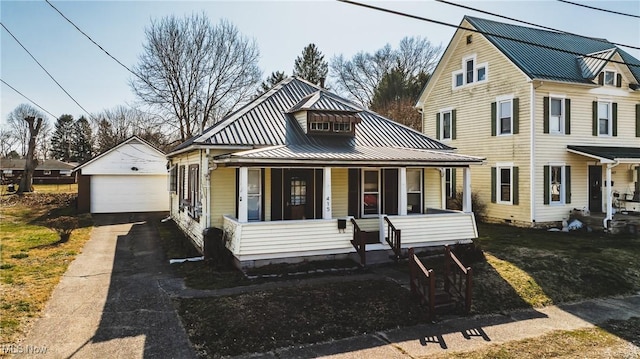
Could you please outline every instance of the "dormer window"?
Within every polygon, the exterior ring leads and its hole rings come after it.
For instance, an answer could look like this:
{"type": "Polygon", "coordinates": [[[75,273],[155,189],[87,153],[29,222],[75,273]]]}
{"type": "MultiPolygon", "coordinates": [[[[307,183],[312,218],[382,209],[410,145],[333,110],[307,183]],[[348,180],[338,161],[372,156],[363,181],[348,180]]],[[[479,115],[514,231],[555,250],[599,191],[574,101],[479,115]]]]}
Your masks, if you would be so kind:
{"type": "Polygon", "coordinates": [[[330,122],[322,121],[317,121],[313,122],[310,122],[310,130],[313,131],[329,131],[331,123],[330,122]]]}
{"type": "Polygon", "coordinates": [[[615,72],[611,71],[604,71],[604,85],[614,86],[615,84],[615,72]]]}
{"type": "Polygon", "coordinates": [[[308,134],[327,135],[355,135],[355,125],[360,122],[360,118],[354,112],[338,111],[308,111],[307,114],[308,134]]]}
{"type": "Polygon", "coordinates": [[[347,132],[347,133],[351,132],[351,127],[352,127],[350,122],[345,122],[347,123],[334,123],[333,126],[333,131],[336,132],[347,132]]]}
{"type": "Polygon", "coordinates": [[[616,71],[608,70],[604,70],[599,74],[598,79],[598,83],[599,85],[621,87],[622,83],[622,77],[620,73],[616,73],[616,71]]]}

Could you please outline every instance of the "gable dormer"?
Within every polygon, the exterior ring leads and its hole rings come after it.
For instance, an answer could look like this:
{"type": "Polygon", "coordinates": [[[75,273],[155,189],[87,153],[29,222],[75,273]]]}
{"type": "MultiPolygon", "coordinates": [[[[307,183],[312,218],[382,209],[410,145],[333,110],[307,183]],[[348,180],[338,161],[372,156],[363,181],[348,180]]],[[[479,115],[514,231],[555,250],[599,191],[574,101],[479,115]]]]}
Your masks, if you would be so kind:
{"type": "Polygon", "coordinates": [[[291,109],[287,112],[294,116],[304,132],[308,135],[343,135],[354,136],[357,124],[361,122],[361,117],[357,114],[363,110],[354,105],[341,100],[329,94],[322,90],[319,90],[303,99],[291,109]]]}

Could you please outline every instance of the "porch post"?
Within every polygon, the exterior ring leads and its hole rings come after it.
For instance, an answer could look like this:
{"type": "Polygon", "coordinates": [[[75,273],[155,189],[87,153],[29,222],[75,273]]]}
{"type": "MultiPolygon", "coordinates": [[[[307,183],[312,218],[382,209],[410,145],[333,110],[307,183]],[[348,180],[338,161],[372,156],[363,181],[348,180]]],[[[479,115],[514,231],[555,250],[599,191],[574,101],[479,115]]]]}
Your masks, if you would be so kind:
{"type": "Polygon", "coordinates": [[[406,171],[406,167],[400,167],[398,173],[398,214],[402,216],[407,215],[407,184],[406,171]]]}
{"type": "Polygon", "coordinates": [[[332,219],[332,208],[331,185],[331,167],[323,167],[323,190],[322,194],[323,202],[323,219],[332,219]]]}
{"type": "Polygon", "coordinates": [[[462,208],[463,212],[468,213],[472,212],[471,189],[471,173],[469,167],[465,167],[463,170],[463,201],[462,208]]]}
{"type": "Polygon", "coordinates": [[[606,171],[606,217],[604,220],[604,228],[610,228],[610,222],[613,218],[612,201],[612,188],[611,184],[612,176],[612,168],[611,164],[607,164],[606,171]]]}
{"type": "Polygon", "coordinates": [[[248,167],[239,167],[238,186],[238,221],[242,223],[248,222],[248,167]]]}

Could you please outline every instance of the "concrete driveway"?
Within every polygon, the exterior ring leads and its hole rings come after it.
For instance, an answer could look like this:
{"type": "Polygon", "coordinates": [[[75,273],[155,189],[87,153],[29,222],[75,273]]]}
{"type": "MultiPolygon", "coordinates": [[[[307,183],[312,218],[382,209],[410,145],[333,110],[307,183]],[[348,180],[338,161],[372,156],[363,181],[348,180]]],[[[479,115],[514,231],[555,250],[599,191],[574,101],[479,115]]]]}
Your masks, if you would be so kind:
{"type": "Polygon", "coordinates": [[[32,355],[38,358],[189,358],[196,357],[169,297],[159,288],[158,281],[171,278],[171,273],[163,257],[155,226],[164,214],[115,214],[94,216],[96,226],[82,252],[70,266],[53,293],[41,319],[37,320],[21,348],[46,348],[46,354],[32,355]]]}

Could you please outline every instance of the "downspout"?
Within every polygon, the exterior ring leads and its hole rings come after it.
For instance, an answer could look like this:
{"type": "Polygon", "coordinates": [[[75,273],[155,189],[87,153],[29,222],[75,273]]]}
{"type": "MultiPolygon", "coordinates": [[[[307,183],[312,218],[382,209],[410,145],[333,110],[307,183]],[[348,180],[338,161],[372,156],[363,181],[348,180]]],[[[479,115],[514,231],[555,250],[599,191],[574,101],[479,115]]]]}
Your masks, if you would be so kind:
{"type": "Polygon", "coordinates": [[[203,172],[205,175],[205,203],[203,206],[202,214],[203,214],[205,221],[204,229],[210,228],[211,224],[210,212],[211,204],[211,181],[210,177],[209,161],[210,149],[207,148],[205,151],[205,161],[203,161],[203,172]]]}
{"type": "Polygon", "coordinates": [[[536,218],[536,206],[535,177],[536,174],[535,169],[535,149],[536,151],[535,142],[535,103],[536,101],[535,96],[536,94],[533,80],[530,83],[530,210],[531,220],[532,226],[535,226],[536,218]]]}
{"type": "Polygon", "coordinates": [[[606,192],[607,196],[606,211],[606,216],[603,222],[605,229],[608,229],[611,222],[613,218],[612,195],[612,183],[611,185],[612,177],[612,169],[620,164],[618,160],[614,160],[614,163],[607,164],[606,173],[606,192]]]}

